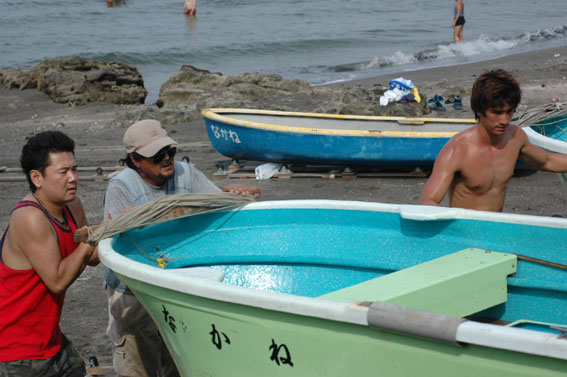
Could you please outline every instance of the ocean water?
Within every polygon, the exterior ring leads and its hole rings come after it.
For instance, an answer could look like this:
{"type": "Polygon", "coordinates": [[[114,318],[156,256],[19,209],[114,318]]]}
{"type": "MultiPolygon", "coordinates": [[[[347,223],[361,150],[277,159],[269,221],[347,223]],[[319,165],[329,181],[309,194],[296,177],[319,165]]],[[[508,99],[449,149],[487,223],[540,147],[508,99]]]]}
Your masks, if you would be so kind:
{"type": "Polygon", "coordinates": [[[198,0],[196,17],[185,16],[182,12],[183,0],[121,0],[121,6],[108,8],[105,0],[0,0],[0,70],[12,67],[28,68],[48,58],[76,55],[104,61],[119,61],[137,66],[144,78],[145,85],[149,92],[147,103],[158,99],[160,86],[185,64],[228,75],[255,71],[279,74],[287,79],[302,79],[316,85],[410,70],[485,60],[516,53],[567,45],[567,0],[547,0],[541,3],[530,0],[515,0],[504,2],[490,0],[464,0],[466,23],[464,29],[465,43],[453,44],[451,23],[453,18],[454,0],[348,0],[198,0]]]}

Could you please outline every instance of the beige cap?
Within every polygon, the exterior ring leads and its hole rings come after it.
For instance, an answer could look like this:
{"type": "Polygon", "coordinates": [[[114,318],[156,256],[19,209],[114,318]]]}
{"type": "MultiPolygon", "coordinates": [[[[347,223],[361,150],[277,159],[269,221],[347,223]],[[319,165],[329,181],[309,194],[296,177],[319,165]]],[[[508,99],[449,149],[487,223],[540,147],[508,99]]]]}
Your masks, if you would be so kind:
{"type": "Polygon", "coordinates": [[[174,146],[178,145],[175,141],[167,136],[167,132],[163,129],[159,121],[147,119],[136,122],[129,127],[125,133],[123,139],[124,145],[128,153],[136,152],[137,153],[144,157],[152,157],[163,148],[167,146],[174,146]]]}

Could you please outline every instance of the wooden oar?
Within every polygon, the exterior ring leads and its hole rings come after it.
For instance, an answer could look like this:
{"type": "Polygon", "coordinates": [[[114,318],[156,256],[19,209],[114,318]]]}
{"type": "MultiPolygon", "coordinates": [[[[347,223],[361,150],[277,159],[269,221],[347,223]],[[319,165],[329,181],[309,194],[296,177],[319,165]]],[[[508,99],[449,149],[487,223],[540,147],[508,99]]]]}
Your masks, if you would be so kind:
{"type": "MultiPolygon", "coordinates": [[[[163,217],[163,219],[171,219],[185,215],[190,215],[213,210],[216,208],[206,207],[198,207],[180,206],[170,210],[163,217]]],[[[94,231],[102,226],[102,223],[97,225],[87,227],[83,227],[76,230],[73,237],[75,242],[86,242],[88,238],[89,234],[89,227],[91,232],[94,231]]],[[[254,195],[258,198],[260,194],[260,189],[256,187],[248,188],[249,195],[254,195]]]]}

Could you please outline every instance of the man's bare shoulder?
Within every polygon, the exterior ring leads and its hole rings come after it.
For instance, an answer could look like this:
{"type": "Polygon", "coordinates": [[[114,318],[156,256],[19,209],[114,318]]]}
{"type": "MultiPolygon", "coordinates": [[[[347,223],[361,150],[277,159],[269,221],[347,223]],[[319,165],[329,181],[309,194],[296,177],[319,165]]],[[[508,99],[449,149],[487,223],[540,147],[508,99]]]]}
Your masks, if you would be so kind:
{"type": "Polygon", "coordinates": [[[31,268],[29,260],[34,256],[29,252],[35,249],[45,249],[46,245],[52,244],[57,245],[57,238],[52,226],[43,212],[38,208],[31,206],[23,206],[11,213],[10,220],[6,239],[7,263],[12,263],[12,268],[25,269],[31,268]],[[30,247],[33,245],[41,245],[41,247],[30,247]]]}
{"type": "Polygon", "coordinates": [[[470,155],[475,153],[474,146],[476,143],[477,137],[475,127],[472,127],[459,133],[452,137],[444,146],[437,157],[435,164],[439,166],[444,170],[448,170],[456,172],[461,170],[470,155]]]}
{"type": "Polygon", "coordinates": [[[469,139],[475,135],[477,131],[477,127],[473,126],[462,131],[453,136],[450,140],[451,143],[461,143],[469,139]]]}
{"type": "Polygon", "coordinates": [[[474,126],[470,128],[460,132],[451,138],[443,148],[445,150],[453,150],[451,149],[459,150],[463,150],[466,146],[471,144],[471,140],[473,140],[476,136],[476,131],[474,126]]]}
{"type": "Polygon", "coordinates": [[[524,130],[520,127],[518,126],[512,125],[508,127],[513,136],[513,138],[522,141],[526,141],[528,140],[527,135],[524,130]]]}
{"type": "Polygon", "coordinates": [[[41,209],[30,205],[21,207],[14,211],[13,212],[10,218],[10,231],[18,233],[27,234],[33,237],[34,234],[38,232],[42,233],[51,229],[50,223],[46,216],[41,209]]]}

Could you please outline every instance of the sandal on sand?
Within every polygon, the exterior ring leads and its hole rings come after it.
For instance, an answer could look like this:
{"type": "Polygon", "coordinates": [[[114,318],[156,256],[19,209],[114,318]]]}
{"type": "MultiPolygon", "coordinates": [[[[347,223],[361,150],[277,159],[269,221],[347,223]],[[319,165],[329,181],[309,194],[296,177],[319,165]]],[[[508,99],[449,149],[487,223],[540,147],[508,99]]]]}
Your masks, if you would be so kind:
{"type": "Polygon", "coordinates": [[[444,106],[445,102],[443,97],[439,95],[435,95],[433,98],[428,101],[428,107],[433,110],[440,111],[446,111],[446,109],[444,106]]]}
{"type": "Polygon", "coordinates": [[[458,94],[454,94],[453,97],[453,105],[455,110],[462,110],[463,108],[462,100],[460,95],[458,94]]]}
{"type": "Polygon", "coordinates": [[[437,106],[437,102],[441,99],[443,98],[437,94],[432,97],[432,98],[428,100],[428,107],[432,108],[437,106]]]}

